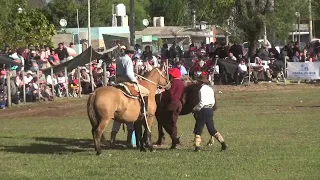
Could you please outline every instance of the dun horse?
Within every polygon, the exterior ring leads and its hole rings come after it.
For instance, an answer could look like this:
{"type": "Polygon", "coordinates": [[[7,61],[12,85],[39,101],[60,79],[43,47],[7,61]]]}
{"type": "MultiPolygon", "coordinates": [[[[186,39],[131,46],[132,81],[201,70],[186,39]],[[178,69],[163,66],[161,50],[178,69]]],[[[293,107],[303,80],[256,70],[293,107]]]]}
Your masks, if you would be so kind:
{"type": "MultiPolygon", "coordinates": [[[[91,94],[87,102],[87,111],[92,127],[92,132],[95,148],[97,155],[101,155],[101,137],[104,131],[108,124],[111,120],[115,120],[121,122],[134,122],[138,120],[140,115],[140,103],[137,97],[130,97],[122,90],[118,88],[111,86],[106,86],[98,89],[91,94]]],[[[151,128],[156,109],[155,94],[158,86],[166,86],[170,83],[165,76],[165,72],[163,68],[155,68],[146,75],[145,79],[140,80],[139,83],[145,87],[150,91],[148,100],[147,115],[147,124],[151,131],[151,128]]],[[[151,145],[151,132],[148,132],[147,140],[151,145]]],[[[135,90],[130,90],[133,95],[135,90]]],[[[152,150],[152,146],[149,146],[150,150],[152,150]]]]}

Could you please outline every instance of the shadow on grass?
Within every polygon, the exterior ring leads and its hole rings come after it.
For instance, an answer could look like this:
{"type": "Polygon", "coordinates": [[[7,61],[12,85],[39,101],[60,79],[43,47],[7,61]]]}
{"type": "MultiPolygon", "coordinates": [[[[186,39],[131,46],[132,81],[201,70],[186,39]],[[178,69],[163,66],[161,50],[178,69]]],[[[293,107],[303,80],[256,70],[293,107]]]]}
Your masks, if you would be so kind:
{"type": "Polygon", "coordinates": [[[320,108],[320,105],[316,106],[295,106],[293,107],[300,108],[320,108]]]}
{"type": "Polygon", "coordinates": [[[0,151],[9,152],[19,153],[26,154],[61,154],[72,153],[88,151],[88,150],[83,149],[69,148],[63,145],[58,145],[40,144],[31,144],[27,146],[2,146],[0,151]]]}
{"type": "MultiPolygon", "coordinates": [[[[91,151],[94,151],[93,140],[91,139],[82,139],[62,138],[36,137],[32,139],[40,143],[31,143],[30,145],[12,146],[0,146],[0,151],[27,154],[58,154],[75,153],[91,151]]],[[[108,141],[101,144],[102,145],[102,149],[110,149],[123,150],[127,149],[124,141],[116,141],[115,145],[111,148],[110,146],[110,142],[108,141]]],[[[6,138],[11,138],[9,137],[3,137],[6,138]]]]}

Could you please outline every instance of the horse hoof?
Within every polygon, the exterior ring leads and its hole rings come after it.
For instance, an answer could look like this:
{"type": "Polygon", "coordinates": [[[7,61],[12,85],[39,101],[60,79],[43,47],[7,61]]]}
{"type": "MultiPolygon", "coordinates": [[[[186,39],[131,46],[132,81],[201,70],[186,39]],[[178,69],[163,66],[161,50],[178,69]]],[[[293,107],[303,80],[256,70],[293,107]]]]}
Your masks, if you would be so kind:
{"type": "Polygon", "coordinates": [[[147,152],[147,150],[145,149],[140,149],[140,152],[147,152]]]}
{"type": "Polygon", "coordinates": [[[156,150],[154,149],[150,149],[150,152],[156,152],[156,150]]]}

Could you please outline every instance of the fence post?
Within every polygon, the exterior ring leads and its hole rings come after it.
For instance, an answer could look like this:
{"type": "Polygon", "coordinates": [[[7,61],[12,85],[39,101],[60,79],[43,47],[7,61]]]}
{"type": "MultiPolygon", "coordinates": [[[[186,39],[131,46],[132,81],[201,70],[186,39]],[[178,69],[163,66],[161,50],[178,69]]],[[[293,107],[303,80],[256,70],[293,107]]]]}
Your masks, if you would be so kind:
{"type": "Polygon", "coordinates": [[[39,84],[40,80],[39,77],[40,79],[39,74],[39,68],[36,73],[37,73],[37,80],[38,92],[37,90],[38,94],[38,99],[40,103],[40,92],[41,91],[40,82],[39,84]]]}
{"type": "Polygon", "coordinates": [[[104,86],[107,86],[107,82],[106,71],[106,63],[104,60],[103,65],[103,82],[104,86]]]}
{"type": "Polygon", "coordinates": [[[288,84],[287,83],[286,81],[287,81],[286,77],[287,71],[287,57],[283,58],[285,59],[285,63],[284,76],[284,85],[288,84]]]}
{"type": "Polygon", "coordinates": [[[23,85],[23,102],[26,103],[26,86],[24,76],[25,78],[25,72],[23,68],[22,73],[22,75],[23,79],[22,77],[23,85]]]}
{"type": "Polygon", "coordinates": [[[250,60],[251,62],[250,57],[248,57],[248,77],[249,75],[248,80],[248,87],[250,85],[251,81],[251,73],[250,60]]]}
{"type": "Polygon", "coordinates": [[[8,108],[10,108],[12,104],[10,103],[12,102],[11,99],[11,76],[10,71],[7,71],[6,79],[7,89],[7,99],[8,105],[7,103],[8,108]]]}
{"type": "Polygon", "coordinates": [[[53,67],[51,67],[51,81],[52,79],[51,87],[52,85],[51,89],[53,98],[55,98],[55,91],[54,93],[55,84],[53,78],[53,73],[54,75],[53,71],[53,67]]]}
{"type": "Polygon", "coordinates": [[[94,81],[92,69],[92,63],[90,60],[89,66],[90,80],[91,84],[92,92],[94,91],[94,81]]]}
{"type": "Polygon", "coordinates": [[[77,68],[77,72],[79,84],[79,98],[81,98],[82,89],[80,77],[81,77],[79,65],[77,68]]]}
{"type": "Polygon", "coordinates": [[[65,65],[64,70],[64,71],[66,82],[66,88],[65,86],[66,89],[66,94],[68,99],[69,97],[69,82],[67,68],[65,65]]]}

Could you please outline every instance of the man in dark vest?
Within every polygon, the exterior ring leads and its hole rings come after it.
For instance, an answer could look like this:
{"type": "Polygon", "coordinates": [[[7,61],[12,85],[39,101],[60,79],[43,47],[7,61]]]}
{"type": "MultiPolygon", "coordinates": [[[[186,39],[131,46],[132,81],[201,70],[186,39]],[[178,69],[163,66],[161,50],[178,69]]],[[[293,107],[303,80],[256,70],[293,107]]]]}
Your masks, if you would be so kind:
{"type": "Polygon", "coordinates": [[[201,74],[198,80],[198,82],[202,84],[202,86],[199,92],[199,97],[200,101],[199,102],[193,109],[193,113],[196,120],[196,122],[194,130],[195,140],[194,138],[195,146],[195,150],[196,152],[200,151],[201,137],[201,135],[205,125],[206,125],[209,132],[211,136],[211,138],[208,144],[209,146],[213,145],[214,141],[214,138],[218,140],[221,144],[222,148],[221,147],[221,151],[226,151],[227,149],[227,145],[224,140],[224,139],[220,133],[216,130],[214,126],[213,115],[213,109],[215,105],[215,101],[214,90],[209,86],[210,82],[207,78],[207,75],[203,74],[201,74]]]}

